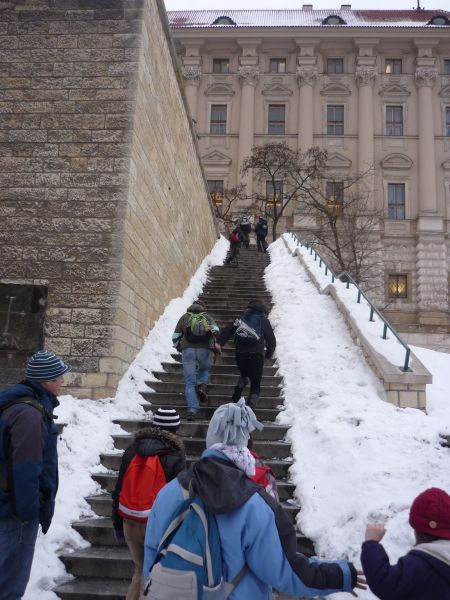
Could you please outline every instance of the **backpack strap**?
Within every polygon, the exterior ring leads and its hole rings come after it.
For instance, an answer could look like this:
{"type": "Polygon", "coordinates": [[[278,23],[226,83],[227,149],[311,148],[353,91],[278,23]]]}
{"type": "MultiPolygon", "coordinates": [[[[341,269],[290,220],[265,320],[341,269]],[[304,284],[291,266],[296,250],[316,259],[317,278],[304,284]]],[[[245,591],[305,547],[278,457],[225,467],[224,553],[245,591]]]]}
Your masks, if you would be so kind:
{"type": "Polygon", "coordinates": [[[34,408],[39,411],[44,419],[51,421],[58,418],[45,408],[36,398],[29,396],[24,396],[11,401],[0,407],[0,413],[12,406],[18,404],[26,404],[34,408]]]}
{"type": "Polygon", "coordinates": [[[247,564],[244,564],[244,565],[237,575],[234,577],[232,581],[228,583],[228,590],[227,588],[225,592],[224,599],[226,600],[242,580],[249,571],[250,570],[247,564]]]}

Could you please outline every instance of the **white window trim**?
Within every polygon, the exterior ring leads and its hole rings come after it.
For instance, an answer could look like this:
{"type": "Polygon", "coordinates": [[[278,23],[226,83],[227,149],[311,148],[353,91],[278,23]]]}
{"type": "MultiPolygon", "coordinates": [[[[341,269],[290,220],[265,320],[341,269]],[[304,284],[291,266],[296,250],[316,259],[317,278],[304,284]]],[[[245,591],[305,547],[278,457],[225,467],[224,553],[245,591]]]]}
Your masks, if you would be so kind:
{"type": "Polygon", "coordinates": [[[207,106],[207,116],[206,114],[207,121],[206,130],[209,136],[224,136],[230,134],[231,107],[232,103],[231,101],[221,101],[220,97],[212,101],[208,101],[207,106]],[[212,105],[227,105],[227,113],[226,130],[224,134],[215,134],[210,132],[211,126],[211,117],[212,105]]]}
{"type": "Polygon", "coordinates": [[[264,125],[265,135],[273,137],[281,137],[289,133],[289,106],[288,102],[284,101],[271,100],[265,99],[264,110],[264,115],[265,121],[264,125]],[[268,132],[269,125],[269,121],[268,117],[269,113],[269,105],[285,105],[285,130],[283,134],[273,134],[268,132]]]}
{"type": "Polygon", "coordinates": [[[338,99],[334,100],[335,99],[325,102],[323,116],[323,132],[325,136],[329,139],[335,139],[344,138],[348,133],[348,103],[338,99]],[[327,133],[328,119],[328,106],[335,106],[337,105],[342,105],[344,109],[344,131],[342,135],[332,135],[327,133]]]}
{"type": "Polygon", "coordinates": [[[388,100],[384,99],[382,105],[382,119],[383,137],[388,139],[403,138],[407,135],[407,103],[403,101],[401,102],[394,100],[388,100]],[[403,136],[395,136],[387,135],[386,110],[388,106],[401,106],[403,110],[402,109],[403,119],[403,136]]]}
{"type": "Polygon", "coordinates": [[[385,219],[390,222],[397,221],[406,221],[411,219],[411,204],[408,200],[410,197],[410,190],[409,181],[405,179],[404,174],[397,176],[390,174],[388,179],[383,180],[384,201],[385,213],[385,219]],[[405,219],[393,219],[389,218],[388,192],[388,188],[389,184],[403,184],[405,191],[405,219]]]}

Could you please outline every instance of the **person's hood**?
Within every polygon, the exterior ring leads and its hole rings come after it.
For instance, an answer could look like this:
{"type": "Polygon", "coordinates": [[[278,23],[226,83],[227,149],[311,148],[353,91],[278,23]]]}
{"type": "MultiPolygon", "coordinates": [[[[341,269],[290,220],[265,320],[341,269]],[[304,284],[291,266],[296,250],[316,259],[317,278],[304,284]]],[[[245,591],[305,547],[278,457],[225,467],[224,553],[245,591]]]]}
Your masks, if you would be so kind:
{"type": "Polygon", "coordinates": [[[150,427],[137,432],[134,437],[134,443],[137,453],[142,456],[152,456],[183,451],[184,449],[184,445],[180,437],[168,431],[155,427],[150,427]]]}
{"type": "Polygon", "coordinates": [[[193,492],[199,495],[208,510],[214,514],[224,514],[232,511],[242,506],[252,495],[258,491],[259,486],[247,477],[244,472],[223,454],[214,450],[206,450],[202,455],[202,459],[193,466],[191,484],[193,492]]]}
{"type": "Polygon", "coordinates": [[[201,313],[206,311],[205,306],[202,305],[194,302],[187,310],[187,312],[196,313],[201,313]]]}
{"type": "Polygon", "coordinates": [[[417,544],[410,553],[419,555],[422,559],[426,561],[431,568],[437,572],[450,584],[450,540],[441,540],[437,540],[430,543],[417,544]]]}
{"type": "Polygon", "coordinates": [[[22,397],[32,397],[40,402],[45,404],[47,409],[51,410],[59,405],[59,402],[56,396],[44,388],[37,382],[32,382],[28,380],[25,380],[20,383],[12,387],[5,390],[0,395],[0,406],[22,397]]]}
{"type": "Polygon", "coordinates": [[[256,301],[251,301],[248,305],[246,311],[244,312],[257,312],[266,315],[267,311],[267,310],[266,306],[256,301]]]}

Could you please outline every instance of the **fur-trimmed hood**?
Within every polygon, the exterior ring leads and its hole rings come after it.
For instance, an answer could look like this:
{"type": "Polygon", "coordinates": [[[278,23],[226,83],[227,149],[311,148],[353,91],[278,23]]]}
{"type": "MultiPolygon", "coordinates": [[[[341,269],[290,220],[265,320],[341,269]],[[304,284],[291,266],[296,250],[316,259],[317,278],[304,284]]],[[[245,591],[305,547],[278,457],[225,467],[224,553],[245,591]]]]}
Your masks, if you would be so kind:
{"type": "Polygon", "coordinates": [[[134,445],[138,454],[144,456],[151,456],[179,452],[184,452],[184,445],[182,439],[177,435],[168,431],[155,427],[148,427],[137,432],[134,437],[134,445]]]}

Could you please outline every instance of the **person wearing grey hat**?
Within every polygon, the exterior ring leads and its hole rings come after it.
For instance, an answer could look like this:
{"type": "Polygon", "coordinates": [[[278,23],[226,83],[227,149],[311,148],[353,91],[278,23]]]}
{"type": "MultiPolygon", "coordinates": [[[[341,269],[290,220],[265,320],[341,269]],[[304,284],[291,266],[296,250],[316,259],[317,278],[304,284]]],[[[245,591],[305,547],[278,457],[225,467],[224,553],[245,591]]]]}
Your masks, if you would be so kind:
{"type": "Polygon", "coordinates": [[[294,527],[280,505],[259,485],[249,478],[255,473],[255,462],[247,447],[250,433],[263,428],[251,408],[246,405],[243,398],[237,402],[220,406],[215,412],[208,427],[207,438],[207,448],[193,468],[182,472],[162,489],[156,499],[147,524],[145,543],[144,578],[148,575],[157,556],[161,540],[168,526],[184,508],[188,494],[199,496],[209,514],[215,516],[219,533],[223,565],[223,577],[225,581],[232,581],[240,574],[239,582],[234,589],[232,595],[233,600],[268,600],[272,598],[272,588],[290,596],[315,597],[342,591],[351,592],[353,588],[363,586],[353,565],[346,560],[332,561],[310,560],[297,552],[297,542],[294,527]]]}
{"type": "MultiPolygon", "coordinates": [[[[154,414],[150,426],[137,432],[132,442],[123,455],[116,485],[112,495],[112,516],[115,540],[119,543],[126,542],[132,556],[134,564],[134,574],[126,598],[128,600],[140,600],[143,592],[143,582],[144,542],[147,518],[150,511],[152,500],[164,483],[173,480],[186,466],[184,443],[176,433],[180,425],[180,417],[176,409],[160,407],[154,414]],[[162,484],[156,475],[153,479],[153,489],[145,489],[146,510],[137,511],[134,503],[140,495],[139,490],[133,490],[133,484],[129,484],[133,491],[130,495],[131,502],[127,502],[127,494],[122,492],[129,468],[136,456],[139,461],[144,461],[150,457],[157,457],[162,469],[162,484]]],[[[142,474],[142,467],[136,466],[134,480],[140,489],[143,485],[142,474]]]]}
{"type": "Polygon", "coordinates": [[[64,375],[71,370],[70,366],[52,352],[41,350],[30,356],[26,368],[25,379],[20,383],[0,393],[0,590],[6,590],[9,598],[22,598],[29,579],[39,523],[45,535],[52,521],[58,484],[57,453],[57,430],[54,420],[53,409],[59,405],[57,397],[64,382],[64,375]]]}

